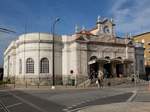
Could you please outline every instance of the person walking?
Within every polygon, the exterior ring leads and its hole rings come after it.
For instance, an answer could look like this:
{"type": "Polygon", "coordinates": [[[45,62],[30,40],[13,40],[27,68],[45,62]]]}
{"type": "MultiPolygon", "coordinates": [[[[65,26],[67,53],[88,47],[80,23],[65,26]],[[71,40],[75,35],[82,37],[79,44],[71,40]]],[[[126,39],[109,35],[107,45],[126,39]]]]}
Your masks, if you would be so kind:
{"type": "Polygon", "coordinates": [[[103,81],[104,75],[102,71],[100,70],[98,73],[97,79],[98,83],[98,87],[101,88],[103,87],[103,81]]]}

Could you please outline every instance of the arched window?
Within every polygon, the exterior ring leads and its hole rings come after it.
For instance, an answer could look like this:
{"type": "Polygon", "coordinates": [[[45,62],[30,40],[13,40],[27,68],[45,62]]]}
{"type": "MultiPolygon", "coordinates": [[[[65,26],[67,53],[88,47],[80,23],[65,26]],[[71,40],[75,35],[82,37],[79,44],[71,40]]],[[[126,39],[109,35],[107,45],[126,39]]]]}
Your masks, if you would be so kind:
{"type": "Polygon", "coordinates": [[[40,62],[40,73],[49,73],[49,60],[46,58],[42,58],[40,62]]]}
{"type": "Polygon", "coordinates": [[[105,59],[110,59],[110,57],[108,56],[106,56],[105,59]]]}
{"type": "Polygon", "coordinates": [[[28,58],[26,61],[26,73],[34,73],[34,62],[32,58],[28,58]]]}
{"type": "Polygon", "coordinates": [[[92,56],[91,58],[90,56],[90,60],[96,60],[98,58],[96,56],[92,56]]]}
{"type": "Polygon", "coordinates": [[[21,75],[22,71],[22,60],[20,58],[19,63],[19,72],[21,75]]]}
{"type": "Polygon", "coordinates": [[[122,57],[117,57],[117,59],[122,59],[122,57]]]}

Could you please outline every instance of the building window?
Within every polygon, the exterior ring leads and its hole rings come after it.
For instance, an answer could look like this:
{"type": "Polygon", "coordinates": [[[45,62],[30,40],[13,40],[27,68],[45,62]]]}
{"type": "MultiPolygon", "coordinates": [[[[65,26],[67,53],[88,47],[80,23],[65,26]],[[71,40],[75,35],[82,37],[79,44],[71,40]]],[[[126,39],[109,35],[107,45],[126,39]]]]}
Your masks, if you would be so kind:
{"type": "Polygon", "coordinates": [[[19,72],[21,75],[22,71],[22,60],[20,58],[19,63],[19,72]]]}
{"type": "Polygon", "coordinates": [[[34,73],[34,62],[32,58],[28,58],[26,61],[26,73],[34,73]]]}
{"type": "Polygon", "coordinates": [[[42,58],[40,62],[40,73],[49,73],[49,60],[46,58],[42,58]]]}

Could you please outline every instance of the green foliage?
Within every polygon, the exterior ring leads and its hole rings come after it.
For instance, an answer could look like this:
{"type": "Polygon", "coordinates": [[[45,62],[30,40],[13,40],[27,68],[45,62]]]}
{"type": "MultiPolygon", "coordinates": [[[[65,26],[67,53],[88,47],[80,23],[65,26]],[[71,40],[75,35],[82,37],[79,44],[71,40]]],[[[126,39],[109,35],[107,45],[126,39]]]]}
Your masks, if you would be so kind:
{"type": "Polygon", "coordinates": [[[0,84],[1,86],[4,82],[2,79],[0,82],[0,84]]]}
{"type": "Polygon", "coordinates": [[[1,80],[0,83],[0,85],[6,84],[7,82],[3,80],[1,80]]]}

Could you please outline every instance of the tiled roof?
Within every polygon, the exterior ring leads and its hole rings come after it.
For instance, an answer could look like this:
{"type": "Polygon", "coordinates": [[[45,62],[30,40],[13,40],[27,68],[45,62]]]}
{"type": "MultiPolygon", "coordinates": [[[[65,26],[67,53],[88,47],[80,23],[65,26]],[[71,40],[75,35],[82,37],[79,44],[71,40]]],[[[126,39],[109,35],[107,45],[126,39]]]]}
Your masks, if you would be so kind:
{"type": "Polygon", "coordinates": [[[93,34],[89,31],[85,30],[83,30],[77,33],[78,34],[82,34],[90,36],[88,35],[95,35],[93,34]]]}
{"type": "Polygon", "coordinates": [[[143,33],[133,36],[135,38],[139,36],[145,35],[146,34],[150,34],[150,32],[146,32],[144,33],[143,33]]]}

